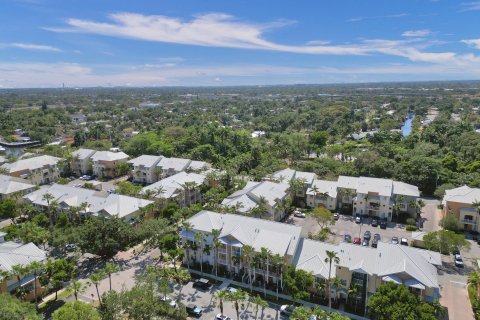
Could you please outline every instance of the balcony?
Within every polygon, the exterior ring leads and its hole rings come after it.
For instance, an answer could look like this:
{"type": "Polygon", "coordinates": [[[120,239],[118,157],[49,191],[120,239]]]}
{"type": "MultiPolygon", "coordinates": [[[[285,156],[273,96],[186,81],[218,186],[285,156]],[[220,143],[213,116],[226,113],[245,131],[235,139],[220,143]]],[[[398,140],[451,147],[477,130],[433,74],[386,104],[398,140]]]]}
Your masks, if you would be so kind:
{"type": "Polygon", "coordinates": [[[470,219],[460,218],[460,222],[466,224],[476,225],[476,219],[470,219]]]}

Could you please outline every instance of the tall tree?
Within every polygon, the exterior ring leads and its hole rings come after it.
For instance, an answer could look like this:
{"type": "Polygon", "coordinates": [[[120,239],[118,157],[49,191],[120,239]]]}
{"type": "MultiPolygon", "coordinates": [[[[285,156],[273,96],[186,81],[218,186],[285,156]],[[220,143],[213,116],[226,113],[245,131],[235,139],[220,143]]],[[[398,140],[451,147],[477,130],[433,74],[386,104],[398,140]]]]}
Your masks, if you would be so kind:
{"type": "Polygon", "coordinates": [[[332,251],[326,250],[326,253],[327,257],[325,258],[325,262],[329,264],[329,270],[328,287],[327,295],[328,297],[328,304],[329,312],[331,312],[331,284],[332,286],[331,279],[332,281],[331,276],[332,263],[338,264],[340,261],[340,259],[335,251],[332,251]]]}
{"type": "Polygon", "coordinates": [[[108,275],[109,281],[109,290],[111,293],[112,289],[112,285],[111,276],[112,274],[117,272],[120,270],[117,264],[109,262],[107,262],[105,268],[103,269],[103,273],[107,275],[108,275]]]}

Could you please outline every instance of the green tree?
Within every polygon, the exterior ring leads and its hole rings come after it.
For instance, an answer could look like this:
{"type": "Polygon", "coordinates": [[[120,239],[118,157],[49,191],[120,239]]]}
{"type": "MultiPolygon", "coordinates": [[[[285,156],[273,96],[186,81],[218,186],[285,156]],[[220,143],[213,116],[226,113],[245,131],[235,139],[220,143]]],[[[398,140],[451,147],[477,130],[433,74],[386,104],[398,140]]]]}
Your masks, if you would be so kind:
{"type": "Polygon", "coordinates": [[[92,305],[79,301],[70,302],[65,304],[53,313],[52,318],[54,320],[86,320],[84,319],[93,320],[99,320],[101,319],[100,315],[96,309],[92,305]]]}
{"type": "Polygon", "coordinates": [[[107,262],[105,268],[103,269],[103,273],[107,275],[109,279],[109,291],[112,291],[112,287],[111,276],[112,274],[117,272],[120,270],[117,264],[109,262],[107,262]]]}
{"type": "Polygon", "coordinates": [[[17,217],[18,213],[17,206],[18,208],[17,202],[13,199],[3,199],[5,200],[0,200],[0,219],[11,219],[12,223],[16,224],[15,223],[15,218],[17,217]]]}
{"type": "Polygon", "coordinates": [[[48,260],[45,265],[45,271],[42,276],[40,280],[44,285],[48,283],[52,286],[55,291],[55,299],[57,299],[58,290],[62,289],[65,283],[71,280],[74,274],[75,266],[74,261],[68,259],[62,258],[55,260],[48,260]]]}
{"type": "Polygon", "coordinates": [[[263,309],[267,307],[268,307],[268,302],[264,300],[259,296],[254,296],[251,301],[254,305],[255,320],[257,320],[258,316],[258,312],[261,308],[263,314],[263,309]]]}
{"type": "Polygon", "coordinates": [[[313,219],[317,222],[322,229],[326,227],[335,223],[334,217],[331,211],[323,207],[317,207],[312,210],[311,215],[313,219]]]}
{"type": "Polygon", "coordinates": [[[451,231],[457,232],[461,230],[463,226],[461,222],[459,220],[454,214],[449,212],[445,216],[445,217],[440,220],[439,224],[443,229],[451,231]]]}
{"type": "Polygon", "coordinates": [[[331,312],[331,292],[332,282],[331,275],[332,263],[339,264],[340,260],[340,259],[335,251],[328,251],[327,249],[326,253],[327,257],[325,258],[325,262],[329,264],[329,274],[327,283],[328,285],[328,289],[327,293],[328,299],[328,304],[329,312],[331,312]]]}
{"type": "Polygon", "coordinates": [[[248,293],[240,289],[236,290],[238,291],[230,292],[227,296],[227,300],[232,302],[236,311],[237,319],[238,320],[240,320],[240,304],[241,304],[248,299],[248,293]]]}
{"type": "Polygon", "coordinates": [[[369,299],[368,305],[370,314],[377,319],[382,320],[436,320],[435,309],[427,304],[427,303],[419,301],[418,297],[413,294],[403,285],[399,285],[389,282],[381,285],[377,290],[369,299]]]}
{"type": "Polygon", "coordinates": [[[103,279],[104,279],[105,275],[102,271],[98,272],[97,272],[90,275],[89,278],[90,282],[95,286],[97,294],[98,299],[100,304],[102,304],[101,296],[100,295],[98,286],[103,279]]]}
{"type": "Polygon", "coordinates": [[[228,293],[227,291],[223,289],[224,290],[219,290],[215,292],[213,296],[215,300],[215,303],[218,304],[219,309],[221,314],[223,315],[224,307],[224,301],[226,301],[228,297],[228,293]]]}
{"type": "Polygon", "coordinates": [[[447,230],[441,230],[437,231],[426,234],[423,238],[426,249],[440,252],[444,254],[449,254],[456,249],[461,250],[464,248],[469,248],[470,244],[465,238],[463,234],[456,234],[455,232],[447,230]]]}
{"type": "Polygon", "coordinates": [[[21,301],[13,296],[7,293],[0,293],[0,319],[11,320],[40,320],[44,318],[37,314],[34,305],[30,303],[21,301]]]}

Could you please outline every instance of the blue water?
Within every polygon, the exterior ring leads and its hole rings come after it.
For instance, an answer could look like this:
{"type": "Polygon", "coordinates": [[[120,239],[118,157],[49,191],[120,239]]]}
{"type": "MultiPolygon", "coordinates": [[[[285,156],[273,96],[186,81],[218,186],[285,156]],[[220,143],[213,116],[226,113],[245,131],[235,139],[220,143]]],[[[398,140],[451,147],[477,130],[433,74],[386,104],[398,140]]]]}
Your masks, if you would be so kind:
{"type": "Polygon", "coordinates": [[[406,137],[411,134],[412,128],[412,123],[414,118],[414,114],[409,113],[408,117],[405,121],[401,128],[403,136],[406,137]]]}

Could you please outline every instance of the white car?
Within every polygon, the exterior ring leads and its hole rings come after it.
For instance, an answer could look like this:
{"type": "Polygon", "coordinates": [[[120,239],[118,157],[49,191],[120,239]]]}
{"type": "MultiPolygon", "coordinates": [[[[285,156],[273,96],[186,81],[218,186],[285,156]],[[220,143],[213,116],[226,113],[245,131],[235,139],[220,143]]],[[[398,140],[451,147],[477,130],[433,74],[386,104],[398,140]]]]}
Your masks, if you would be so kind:
{"type": "Polygon", "coordinates": [[[305,213],[302,212],[298,210],[296,210],[295,209],[294,214],[295,217],[304,218],[306,217],[305,213]]]}
{"type": "Polygon", "coordinates": [[[462,258],[460,254],[456,254],[454,258],[455,262],[455,266],[462,268],[464,267],[464,264],[462,258]]]}
{"type": "Polygon", "coordinates": [[[177,307],[177,303],[172,299],[168,297],[161,297],[160,299],[161,301],[169,304],[172,308],[176,308],[177,307]]]}
{"type": "Polygon", "coordinates": [[[238,291],[236,288],[232,287],[227,287],[226,290],[228,293],[234,293],[238,291]]]}
{"type": "Polygon", "coordinates": [[[227,316],[221,314],[217,314],[215,320],[231,320],[231,318],[227,316]]]}
{"type": "Polygon", "coordinates": [[[361,222],[361,217],[357,216],[355,219],[355,223],[360,224],[361,222]]]}

